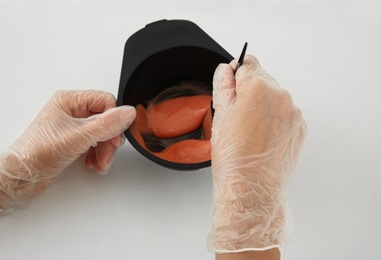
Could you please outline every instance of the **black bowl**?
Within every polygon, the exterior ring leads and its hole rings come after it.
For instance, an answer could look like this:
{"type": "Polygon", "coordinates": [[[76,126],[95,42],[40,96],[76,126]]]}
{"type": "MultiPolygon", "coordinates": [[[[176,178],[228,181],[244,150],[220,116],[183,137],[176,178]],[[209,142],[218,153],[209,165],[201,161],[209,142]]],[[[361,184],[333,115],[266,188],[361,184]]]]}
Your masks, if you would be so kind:
{"type": "MultiPolygon", "coordinates": [[[[154,98],[154,97],[167,88],[177,82],[190,79],[205,83],[205,85],[210,86],[210,94],[212,91],[212,82],[215,69],[221,63],[228,63],[234,58],[193,22],[182,20],[161,20],[148,25],[131,36],[127,41],[125,45],[123,61],[120,82],[117,101],[117,105],[127,105],[136,106],[154,98]]],[[[174,169],[189,170],[197,169],[210,166],[211,162],[210,159],[205,161],[194,163],[180,163],[161,159],[140,145],[129,130],[125,130],[125,135],[131,144],[142,154],[151,160],[163,166],[174,169]]]]}

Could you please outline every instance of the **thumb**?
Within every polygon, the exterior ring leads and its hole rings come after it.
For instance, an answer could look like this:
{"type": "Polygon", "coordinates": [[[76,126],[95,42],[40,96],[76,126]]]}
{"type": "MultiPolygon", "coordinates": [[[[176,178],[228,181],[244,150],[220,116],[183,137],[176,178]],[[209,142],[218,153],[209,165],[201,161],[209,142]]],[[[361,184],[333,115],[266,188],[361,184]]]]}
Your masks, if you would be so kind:
{"type": "Polygon", "coordinates": [[[94,115],[85,119],[87,124],[86,125],[90,127],[87,130],[89,135],[93,136],[93,141],[97,142],[101,142],[109,140],[122,133],[131,125],[134,120],[136,116],[136,111],[134,107],[130,106],[122,106],[118,107],[112,108],[100,114],[94,115]]]}
{"type": "Polygon", "coordinates": [[[231,66],[227,64],[220,64],[217,68],[214,74],[213,83],[213,107],[215,111],[213,119],[213,128],[218,128],[224,118],[226,113],[229,108],[234,102],[236,95],[235,87],[236,83],[235,79],[234,72],[231,66]]]}

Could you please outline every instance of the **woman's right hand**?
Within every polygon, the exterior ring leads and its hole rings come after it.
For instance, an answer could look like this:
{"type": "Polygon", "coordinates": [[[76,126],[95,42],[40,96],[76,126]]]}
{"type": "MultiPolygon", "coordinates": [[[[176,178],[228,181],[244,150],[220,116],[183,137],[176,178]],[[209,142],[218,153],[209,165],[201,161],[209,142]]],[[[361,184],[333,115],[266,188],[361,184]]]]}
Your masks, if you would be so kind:
{"type": "Polygon", "coordinates": [[[213,122],[211,143],[212,147],[212,167],[214,192],[213,199],[213,213],[212,222],[213,226],[209,236],[209,245],[211,250],[217,253],[227,253],[243,251],[261,251],[265,249],[276,248],[281,249],[286,222],[286,191],[287,185],[297,161],[306,135],[306,125],[300,109],[294,104],[290,94],[284,89],[268,74],[263,70],[255,57],[248,55],[235,75],[234,70],[236,60],[229,64],[221,64],[215,72],[214,81],[213,103],[215,111],[213,122]]]}

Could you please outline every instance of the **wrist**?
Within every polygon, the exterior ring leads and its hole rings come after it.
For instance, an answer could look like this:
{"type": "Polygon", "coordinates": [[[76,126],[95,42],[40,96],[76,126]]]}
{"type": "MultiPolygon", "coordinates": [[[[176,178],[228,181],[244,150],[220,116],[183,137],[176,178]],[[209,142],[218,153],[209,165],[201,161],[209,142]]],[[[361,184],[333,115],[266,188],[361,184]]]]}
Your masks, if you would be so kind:
{"type": "Polygon", "coordinates": [[[280,258],[280,253],[279,249],[275,248],[271,248],[273,249],[269,249],[261,251],[249,251],[233,253],[216,254],[215,260],[250,260],[254,259],[259,260],[279,260],[280,258]]]}
{"type": "Polygon", "coordinates": [[[15,188],[19,180],[16,175],[21,171],[14,169],[17,162],[16,157],[12,153],[10,149],[4,153],[0,154],[0,213],[3,213],[9,211],[13,208],[17,207],[20,203],[20,199],[18,197],[17,191],[15,188]]]}
{"type": "Polygon", "coordinates": [[[237,213],[228,214],[234,209],[226,207],[215,211],[212,218],[213,227],[211,231],[213,243],[212,247],[214,251],[219,252],[237,251],[250,249],[257,250],[261,250],[265,248],[281,247],[283,240],[286,227],[284,210],[280,208],[272,211],[267,212],[272,216],[263,216],[259,213],[255,211],[249,211],[245,210],[237,213]]]}
{"type": "Polygon", "coordinates": [[[254,248],[258,249],[272,247],[278,247],[282,244],[286,221],[285,212],[285,202],[283,196],[277,193],[271,194],[271,192],[265,191],[263,187],[258,185],[254,185],[243,178],[238,179],[236,175],[227,179],[221,180],[214,179],[213,213],[212,218],[213,227],[210,241],[213,243],[212,248],[218,252],[220,250],[242,250],[248,248],[254,248]]]}
{"type": "Polygon", "coordinates": [[[20,153],[12,147],[7,151],[0,155],[0,212],[5,212],[24,204],[31,198],[33,197],[45,188],[48,183],[41,178],[38,179],[39,173],[33,172],[29,167],[26,160],[24,160],[25,153],[20,153]]]}

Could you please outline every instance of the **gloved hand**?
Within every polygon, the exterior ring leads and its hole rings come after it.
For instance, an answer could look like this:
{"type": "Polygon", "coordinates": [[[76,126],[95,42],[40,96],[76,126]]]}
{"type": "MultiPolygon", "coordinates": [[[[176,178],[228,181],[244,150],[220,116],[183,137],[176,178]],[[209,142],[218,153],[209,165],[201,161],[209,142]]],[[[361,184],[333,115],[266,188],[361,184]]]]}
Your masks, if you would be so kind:
{"type": "Polygon", "coordinates": [[[230,64],[221,64],[217,69],[214,76],[213,104],[215,111],[213,122],[211,143],[212,147],[212,167],[214,192],[213,197],[212,229],[208,237],[208,245],[210,250],[219,253],[263,250],[282,247],[286,221],[286,188],[300,153],[306,132],[306,125],[299,108],[295,106],[289,93],[280,87],[276,81],[262,69],[257,59],[249,55],[234,76],[235,60],[230,64]]]}
{"type": "Polygon", "coordinates": [[[85,160],[88,168],[95,168],[98,173],[104,174],[109,167],[117,147],[121,145],[124,139],[122,133],[127,129],[136,116],[135,107],[123,106],[115,108],[115,99],[111,94],[100,91],[86,91],[59,91],[53,96],[18,140],[4,153],[0,157],[0,212],[16,207],[29,199],[41,191],[59,176],[62,171],[84,153],[88,152],[85,160]]]}

